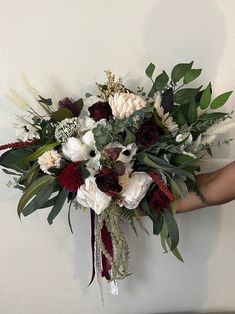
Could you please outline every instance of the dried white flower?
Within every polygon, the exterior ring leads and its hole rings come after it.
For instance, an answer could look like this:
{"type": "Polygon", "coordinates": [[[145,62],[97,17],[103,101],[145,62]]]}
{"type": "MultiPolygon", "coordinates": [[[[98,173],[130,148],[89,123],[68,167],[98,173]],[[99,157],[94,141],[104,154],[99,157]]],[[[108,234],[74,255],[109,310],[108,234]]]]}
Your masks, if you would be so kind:
{"type": "Polygon", "coordinates": [[[133,113],[138,110],[143,109],[146,105],[146,101],[141,97],[132,93],[115,93],[114,96],[110,96],[109,99],[109,103],[112,109],[113,116],[116,118],[122,119],[127,118],[133,113]]]}
{"type": "Polygon", "coordinates": [[[209,144],[219,135],[227,132],[231,129],[235,127],[235,122],[232,122],[222,121],[208,128],[206,132],[203,135],[201,141],[202,144],[209,144]]]}
{"type": "Polygon", "coordinates": [[[56,150],[50,150],[45,152],[38,158],[38,162],[40,166],[40,168],[44,173],[49,174],[51,173],[47,170],[53,167],[58,167],[60,166],[61,156],[56,150]]]}

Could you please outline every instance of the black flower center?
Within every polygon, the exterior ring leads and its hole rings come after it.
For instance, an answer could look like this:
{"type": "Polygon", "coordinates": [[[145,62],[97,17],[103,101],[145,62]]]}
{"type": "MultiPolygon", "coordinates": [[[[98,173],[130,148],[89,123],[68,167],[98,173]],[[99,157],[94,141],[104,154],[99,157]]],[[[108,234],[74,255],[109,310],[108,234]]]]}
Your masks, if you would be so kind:
{"type": "Polygon", "coordinates": [[[95,157],[96,155],[96,154],[95,150],[91,150],[89,155],[91,156],[89,157],[95,157]]]}

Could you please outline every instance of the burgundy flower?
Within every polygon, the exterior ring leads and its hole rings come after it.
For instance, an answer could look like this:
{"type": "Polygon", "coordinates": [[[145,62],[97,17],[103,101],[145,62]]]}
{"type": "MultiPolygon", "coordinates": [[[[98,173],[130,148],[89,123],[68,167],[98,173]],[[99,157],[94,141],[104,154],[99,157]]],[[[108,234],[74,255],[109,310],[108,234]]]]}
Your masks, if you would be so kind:
{"type": "Polygon", "coordinates": [[[149,199],[149,207],[154,210],[158,213],[159,213],[164,209],[169,208],[171,201],[168,197],[160,188],[156,186],[150,198],[149,199]]]}
{"type": "Polygon", "coordinates": [[[99,174],[96,175],[96,183],[99,189],[106,194],[110,196],[114,196],[121,192],[122,190],[122,188],[120,184],[119,186],[118,176],[112,169],[106,168],[104,167],[99,174]]]}
{"type": "Polygon", "coordinates": [[[99,101],[88,108],[88,109],[90,113],[90,117],[94,119],[96,122],[102,119],[106,119],[108,120],[111,116],[112,118],[112,110],[108,102],[103,102],[99,101]]]}
{"type": "Polygon", "coordinates": [[[79,161],[77,162],[69,162],[67,166],[62,170],[59,176],[59,181],[62,187],[63,187],[69,191],[72,192],[77,192],[77,190],[84,182],[84,180],[82,172],[80,166],[81,162],[79,161]]]}
{"type": "Polygon", "coordinates": [[[67,97],[59,101],[59,107],[65,108],[69,109],[72,113],[74,117],[78,117],[81,111],[81,109],[73,99],[67,97]]]}
{"type": "Polygon", "coordinates": [[[154,189],[150,192],[148,193],[147,197],[149,205],[149,207],[159,213],[164,209],[169,207],[171,203],[171,202],[175,200],[174,196],[168,187],[163,181],[158,173],[151,171],[149,174],[155,184],[155,185],[154,189]]]}
{"type": "Polygon", "coordinates": [[[118,159],[119,156],[121,151],[122,151],[122,148],[118,147],[111,147],[113,148],[108,148],[104,150],[107,156],[111,158],[114,162],[117,158],[118,159]]]}
{"type": "Polygon", "coordinates": [[[142,124],[141,125],[137,132],[136,137],[136,143],[140,149],[145,149],[147,148],[156,142],[158,138],[158,129],[156,125],[148,121],[147,121],[142,124]]]}

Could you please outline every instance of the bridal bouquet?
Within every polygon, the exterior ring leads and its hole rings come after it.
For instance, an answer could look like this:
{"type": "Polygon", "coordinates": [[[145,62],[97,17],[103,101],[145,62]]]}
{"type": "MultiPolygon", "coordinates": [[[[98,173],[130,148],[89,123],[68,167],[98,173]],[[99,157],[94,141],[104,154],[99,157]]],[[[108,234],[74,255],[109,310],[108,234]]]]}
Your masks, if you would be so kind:
{"type": "Polygon", "coordinates": [[[37,210],[48,208],[48,221],[51,225],[62,209],[65,202],[69,202],[68,211],[69,225],[72,231],[70,217],[71,205],[78,209],[90,212],[91,226],[91,239],[93,270],[91,282],[96,274],[99,278],[104,277],[109,281],[116,281],[129,275],[128,263],[129,255],[128,244],[122,229],[122,222],[126,219],[136,234],[136,224],[146,231],[140,217],[144,215],[151,219],[153,226],[153,234],[160,236],[164,252],[171,251],[179,260],[183,260],[177,248],[179,237],[178,227],[174,217],[177,207],[177,201],[181,198],[186,198],[189,191],[195,191],[203,199],[195,180],[195,172],[199,171],[201,158],[211,155],[210,144],[221,131],[229,128],[231,123],[227,122],[231,116],[227,113],[214,110],[223,106],[232,92],[224,93],[212,99],[212,87],[210,83],[205,87],[185,87],[200,75],[202,69],[194,69],[192,62],[177,64],[172,70],[170,76],[164,71],[155,77],[155,65],[150,63],[145,72],[151,83],[150,90],[146,91],[142,86],[135,91],[129,89],[109,71],[106,71],[107,81],[103,84],[97,84],[99,92],[97,96],[88,95],[77,100],[66,98],[59,101],[43,96],[39,93],[24,78],[25,96],[12,89],[9,98],[26,110],[25,114],[17,117],[14,123],[17,141],[0,147],[4,152],[0,158],[0,163],[4,172],[15,177],[9,184],[23,191],[17,209],[19,217],[31,214],[37,210]],[[34,109],[37,102],[38,110],[34,109]]]}

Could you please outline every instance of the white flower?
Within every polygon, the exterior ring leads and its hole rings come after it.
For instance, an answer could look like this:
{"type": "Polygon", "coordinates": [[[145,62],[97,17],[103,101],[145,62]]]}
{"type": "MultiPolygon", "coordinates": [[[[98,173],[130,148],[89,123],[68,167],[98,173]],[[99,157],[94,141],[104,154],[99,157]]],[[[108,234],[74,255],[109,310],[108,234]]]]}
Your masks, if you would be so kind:
{"type": "Polygon", "coordinates": [[[81,140],[74,137],[70,137],[67,141],[67,142],[62,144],[62,153],[65,158],[74,162],[79,161],[85,160],[87,156],[87,150],[85,146],[81,141],[81,140]]]}
{"type": "Polygon", "coordinates": [[[79,117],[78,120],[79,126],[80,124],[79,130],[80,132],[84,132],[92,129],[95,127],[95,121],[91,118],[89,116],[85,115],[84,117],[79,117]]]}
{"type": "Polygon", "coordinates": [[[24,141],[31,140],[35,138],[39,138],[39,135],[36,128],[35,127],[20,116],[16,116],[15,121],[14,123],[13,121],[13,126],[14,126],[17,138],[18,139],[24,141]]]}
{"type": "Polygon", "coordinates": [[[98,215],[102,213],[109,205],[111,201],[112,198],[101,191],[99,189],[96,184],[94,176],[89,176],[89,177],[85,179],[85,183],[81,186],[80,187],[77,192],[77,200],[79,204],[83,206],[88,208],[92,208],[98,215]]]}
{"type": "Polygon", "coordinates": [[[189,132],[184,132],[186,133],[181,133],[177,135],[175,139],[177,141],[175,142],[180,142],[184,141],[184,145],[189,144],[191,144],[193,139],[192,134],[189,132]]]}
{"type": "Polygon", "coordinates": [[[154,106],[156,110],[157,114],[160,119],[163,126],[164,126],[171,132],[177,129],[178,127],[177,123],[172,119],[174,118],[170,116],[169,112],[165,113],[164,114],[164,109],[161,105],[161,95],[158,91],[155,101],[154,106]]]}
{"type": "Polygon", "coordinates": [[[123,204],[126,208],[131,209],[135,209],[143,198],[148,190],[149,187],[152,181],[151,177],[146,173],[144,172],[133,172],[124,191],[121,194],[121,207],[123,204]]]}
{"type": "Polygon", "coordinates": [[[40,166],[40,169],[45,173],[49,174],[51,173],[47,170],[50,169],[52,167],[59,167],[61,158],[61,155],[55,150],[50,150],[45,152],[38,158],[38,162],[40,166]]]}
{"type": "Polygon", "coordinates": [[[109,99],[109,103],[112,109],[113,116],[116,118],[122,119],[127,118],[133,113],[138,110],[143,109],[146,105],[146,101],[141,97],[132,93],[115,93],[114,96],[110,96],[109,99]]]}

